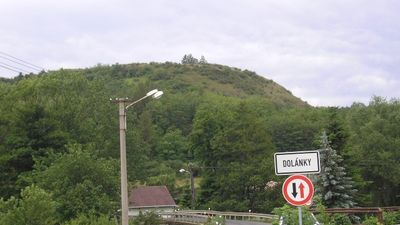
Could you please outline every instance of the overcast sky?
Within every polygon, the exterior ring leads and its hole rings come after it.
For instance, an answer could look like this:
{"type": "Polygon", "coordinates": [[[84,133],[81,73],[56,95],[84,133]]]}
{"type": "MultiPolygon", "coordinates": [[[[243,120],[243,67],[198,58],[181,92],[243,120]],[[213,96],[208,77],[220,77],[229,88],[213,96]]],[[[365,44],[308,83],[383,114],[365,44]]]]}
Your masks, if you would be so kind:
{"type": "MultiPolygon", "coordinates": [[[[275,81],[302,99],[315,106],[348,106],[355,102],[368,103],[374,94],[388,98],[400,98],[400,0],[394,0],[241,0],[141,0],[0,0],[0,53],[0,66],[13,66],[17,68],[23,67],[6,59],[5,53],[49,70],[64,68],[90,67],[99,63],[106,64],[140,62],[163,62],[167,61],[180,62],[183,55],[189,53],[198,58],[203,54],[208,62],[226,65],[250,70],[275,81]]],[[[18,73],[0,68],[0,77],[13,77],[18,73]]],[[[34,69],[24,67],[26,71],[34,69]]]]}

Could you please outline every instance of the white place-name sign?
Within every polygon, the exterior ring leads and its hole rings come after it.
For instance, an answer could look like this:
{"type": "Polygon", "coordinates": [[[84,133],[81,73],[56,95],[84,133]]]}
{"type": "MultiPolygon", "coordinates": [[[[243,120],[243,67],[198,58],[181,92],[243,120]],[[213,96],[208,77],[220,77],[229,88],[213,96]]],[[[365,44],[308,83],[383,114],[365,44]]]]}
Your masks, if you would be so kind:
{"type": "Polygon", "coordinates": [[[320,173],[320,155],[318,149],[313,151],[308,151],[286,152],[279,152],[274,154],[275,167],[275,171],[276,175],[304,174],[311,174],[320,173]]]}

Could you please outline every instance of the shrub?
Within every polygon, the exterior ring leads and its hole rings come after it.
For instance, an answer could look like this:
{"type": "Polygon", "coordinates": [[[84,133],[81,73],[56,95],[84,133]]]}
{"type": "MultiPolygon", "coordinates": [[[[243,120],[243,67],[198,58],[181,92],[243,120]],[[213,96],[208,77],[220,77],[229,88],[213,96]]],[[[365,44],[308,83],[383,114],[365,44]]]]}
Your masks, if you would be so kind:
{"type": "Polygon", "coordinates": [[[343,214],[333,214],[335,215],[331,216],[331,220],[330,220],[329,224],[334,225],[352,225],[352,223],[350,219],[347,215],[343,214]]]}
{"type": "MultiPolygon", "coordinates": [[[[283,217],[284,223],[286,225],[297,225],[299,221],[298,215],[298,211],[297,207],[292,207],[288,205],[284,205],[283,207],[274,209],[273,213],[278,215],[280,219],[282,217],[283,217]]],[[[314,220],[310,213],[307,209],[303,207],[302,210],[302,217],[303,225],[313,225],[315,221],[314,220]]],[[[275,225],[279,224],[279,220],[274,220],[273,223],[275,225]]]]}
{"type": "Polygon", "coordinates": [[[63,225],[115,225],[115,221],[114,221],[107,216],[105,215],[98,216],[90,215],[82,215],[84,214],[80,215],[77,218],[73,219],[63,225]]]}
{"type": "Polygon", "coordinates": [[[377,218],[372,216],[371,217],[367,217],[363,222],[363,225],[380,225],[380,224],[377,218]]]}
{"type": "Polygon", "coordinates": [[[225,219],[221,216],[216,216],[218,217],[210,217],[206,223],[203,225],[225,225],[226,223],[225,219]]]}
{"type": "Polygon", "coordinates": [[[160,225],[162,221],[160,217],[155,213],[153,212],[149,212],[142,214],[144,213],[140,212],[138,217],[135,218],[132,223],[129,224],[136,225],[160,225]]]}
{"type": "Polygon", "coordinates": [[[391,225],[400,224],[400,212],[385,212],[384,215],[384,225],[391,225]]]}

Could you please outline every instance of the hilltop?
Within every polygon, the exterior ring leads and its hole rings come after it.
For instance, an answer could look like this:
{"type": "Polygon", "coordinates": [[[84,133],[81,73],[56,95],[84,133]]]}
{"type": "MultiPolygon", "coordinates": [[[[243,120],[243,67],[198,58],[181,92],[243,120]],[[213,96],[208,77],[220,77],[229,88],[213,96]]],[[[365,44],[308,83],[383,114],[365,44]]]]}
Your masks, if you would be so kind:
{"type": "Polygon", "coordinates": [[[167,62],[165,63],[139,63],[122,65],[118,64],[109,66],[101,65],[91,68],[80,70],[89,79],[97,77],[106,77],[132,83],[148,82],[160,88],[162,88],[167,92],[173,93],[194,91],[204,93],[213,93],[219,95],[243,98],[254,96],[264,97],[270,99],[278,104],[296,106],[306,106],[307,104],[298,98],[292,95],[291,92],[273,81],[265,78],[253,72],[216,64],[180,64],[167,62]]]}
{"type": "MultiPolygon", "coordinates": [[[[172,93],[193,91],[209,93],[226,96],[244,98],[252,96],[264,97],[272,100],[278,104],[297,106],[306,106],[307,104],[300,99],[292,95],[292,93],[272,80],[263,77],[251,71],[214,64],[180,64],[167,62],[165,63],[150,63],[116,64],[109,66],[100,64],[94,67],[83,69],[62,69],[58,71],[51,71],[47,73],[42,73],[37,76],[51,76],[55,74],[60,74],[61,71],[65,73],[80,73],[89,80],[97,78],[110,79],[111,85],[116,88],[115,93],[117,94],[119,88],[115,85],[122,81],[129,83],[135,83],[146,82],[172,93]]],[[[13,79],[2,79],[3,82],[18,81],[25,77],[21,76],[13,79]]],[[[38,75],[27,75],[26,78],[34,77],[38,75]]]]}

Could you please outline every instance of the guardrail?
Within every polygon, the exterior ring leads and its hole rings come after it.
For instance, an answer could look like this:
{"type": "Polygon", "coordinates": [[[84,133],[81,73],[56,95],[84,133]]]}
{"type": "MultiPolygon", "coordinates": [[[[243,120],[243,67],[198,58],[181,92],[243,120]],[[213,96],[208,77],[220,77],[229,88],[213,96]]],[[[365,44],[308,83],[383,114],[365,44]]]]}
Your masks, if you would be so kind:
{"type": "Polygon", "coordinates": [[[174,223],[175,224],[194,224],[192,225],[202,224],[206,223],[209,217],[205,215],[201,215],[189,213],[180,212],[177,212],[173,213],[166,213],[160,214],[160,215],[165,222],[168,222],[168,224],[174,223]]]}
{"type": "Polygon", "coordinates": [[[393,206],[389,207],[379,207],[382,209],[387,212],[400,211],[400,206],[393,206]]]}
{"type": "MultiPolygon", "coordinates": [[[[256,213],[238,212],[224,212],[209,210],[183,210],[181,211],[177,211],[173,213],[163,214],[159,214],[163,217],[164,221],[171,222],[178,222],[181,224],[202,224],[206,222],[209,217],[214,217],[219,216],[223,217],[227,220],[246,220],[250,221],[271,222],[275,219],[279,219],[278,215],[256,213]]],[[[382,224],[383,222],[383,211],[400,211],[400,206],[395,206],[393,207],[377,207],[343,208],[332,208],[326,209],[326,212],[331,214],[333,213],[356,214],[374,214],[382,224]]],[[[316,210],[311,210],[311,212],[317,213],[316,210]]]]}
{"type": "Polygon", "coordinates": [[[224,212],[208,210],[186,210],[182,211],[179,211],[175,213],[195,214],[200,215],[204,215],[210,217],[220,216],[223,217],[228,220],[248,220],[253,221],[270,222],[274,219],[275,219],[279,218],[275,215],[269,214],[252,213],[242,212],[224,212]]]}

